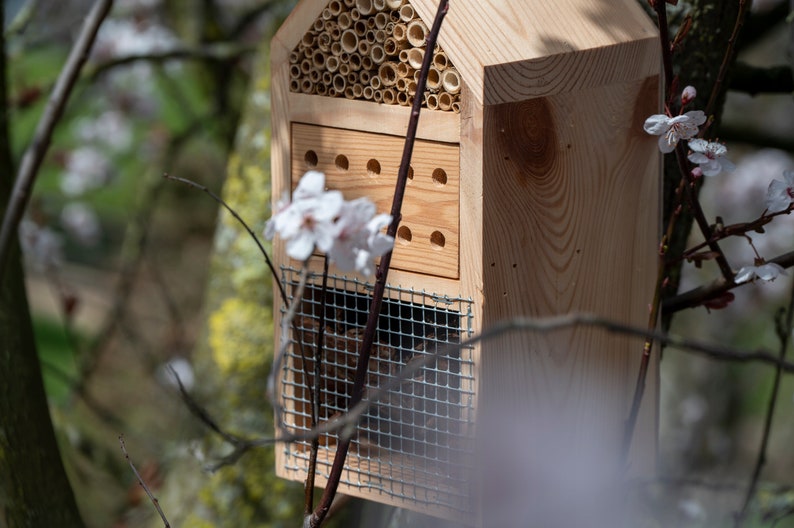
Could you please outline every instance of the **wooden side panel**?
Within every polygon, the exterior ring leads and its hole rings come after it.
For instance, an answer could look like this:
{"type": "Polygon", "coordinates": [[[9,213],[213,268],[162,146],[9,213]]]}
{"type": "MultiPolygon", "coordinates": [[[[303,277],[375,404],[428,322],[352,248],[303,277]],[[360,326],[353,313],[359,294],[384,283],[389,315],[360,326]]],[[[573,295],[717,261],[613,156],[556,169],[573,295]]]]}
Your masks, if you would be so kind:
{"type": "MultiPolygon", "coordinates": [[[[413,175],[407,185],[402,211],[403,215],[392,258],[392,268],[456,279],[459,275],[459,149],[457,145],[417,140],[412,159],[413,175]]],[[[365,195],[374,201],[379,212],[388,213],[391,206],[404,140],[399,137],[293,123],[292,129],[292,183],[293,189],[305,171],[311,169],[326,172],[327,188],[341,190],[348,201],[365,195]]]]}
{"type": "MultiPolygon", "coordinates": [[[[517,316],[545,316],[587,311],[641,327],[645,324],[656,272],[660,181],[659,156],[654,139],[642,131],[643,119],[657,110],[657,76],[640,81],[593,88],[574,93],[486,107],[484,119],[483,232],[484,299],[483,327],[517,316]]],[[[545,334],[518,331],[482,344],[478,429],[486,431],[485,445],[494,440],[489,452],[511,453],[510,440],[521,434],[523,452],[491,462],[497,479],[516,471],[527,486],[540,484],[545,471],[569,472],[572,479],[614,469],[633,392],[643,342],[585,327],[545,334]],[[511,418],[507,426],[498,419],[511,418]]],[[[635,447],[631,471],[652,471],[656,455],[657,373],[654,365],[638,437],[642,443],[635,447]]],[[[546,496],[539,492],[534,506],[545,507],[546,496]]]]}

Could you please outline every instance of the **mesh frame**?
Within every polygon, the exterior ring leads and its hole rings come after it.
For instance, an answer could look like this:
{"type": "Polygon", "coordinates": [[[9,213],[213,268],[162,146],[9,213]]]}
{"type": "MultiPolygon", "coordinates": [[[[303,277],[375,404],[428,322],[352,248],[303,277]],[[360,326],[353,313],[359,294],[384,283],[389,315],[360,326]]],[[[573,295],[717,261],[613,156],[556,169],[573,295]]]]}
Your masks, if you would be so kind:
{"type": "MultiPolygon", "coordinates": [[[[431,512],[438,509],[461,514],[472,513],[470,479],[473,438],[474,367],[471,347],[440,348],[437,358],[373,403],[363,416],[352,442],[341,484],[363,496],[382,495],[413,509],[431,512]]],[[[387,286],[369,368],[366,389],[370,392],[399,376],[402,367],[414,360],[434,354],[439,347],[458,343],[472,335],[472,301],[392,286],[387,286]]],[[[369,308],[372,284],[341,276],[329,275],[326,300],[324,350],[321,368],[321,422],[345,412],[353,382],[359,345],[369,308]]],[[[314,356],[319,327],[322,275],[315,272],[309,277],[303,299],[294,319],[306,358],[302,359],[294,332],[281,367],[282,422],[287,432],[298,433],[310,430],[311,403],[306,381],[313,386],[314,356]]],[[[310,441],[300,441],[284,445],[284,469],[293,474],[306,475],[308,468],[310,441]]],[[[337,441],[332,434],[320,437],[317,472],[321,479],[328,477],[337,441]]],[[[290,297],[299,280],[299,271],[290,267],[282,267],[282,281],[290,297]]]]}

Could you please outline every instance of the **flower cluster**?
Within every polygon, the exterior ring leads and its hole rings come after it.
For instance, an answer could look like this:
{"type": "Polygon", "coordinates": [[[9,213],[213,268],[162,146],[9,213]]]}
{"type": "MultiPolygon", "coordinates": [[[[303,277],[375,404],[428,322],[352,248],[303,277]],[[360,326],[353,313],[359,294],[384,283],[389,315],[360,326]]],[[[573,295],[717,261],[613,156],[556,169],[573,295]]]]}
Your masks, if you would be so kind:
{"type": "Polygon", "coordinates": [[[276,233],[287,242],[286,251],[289,256],[297,260],[304,261],[310,257],[315,248],[326,253],[331,262],[341,271],[355,271],[368,276],[374,274],[374,259],[388,252],[393,247],[394,239],[382,233],[382,229],[391,223],[392,216],[384,214],[376,214],[375,205],[367,198],[345,201],[340,191],[325,191],[325,174],[317,171],[307,171],[295,189],[291,202],[288,198],[281,199],[272,218],[267,223],[263,234],[270,240],[276,233]]]}
{"type": "Polygon", "coordinates": [[[768,213],[776,213],[788,210],[794,200],[794,170],[788,170],[783,172],[783,181],[777,180],[773,180],[768,187],[766,199],[766,207],[768,213]]]}

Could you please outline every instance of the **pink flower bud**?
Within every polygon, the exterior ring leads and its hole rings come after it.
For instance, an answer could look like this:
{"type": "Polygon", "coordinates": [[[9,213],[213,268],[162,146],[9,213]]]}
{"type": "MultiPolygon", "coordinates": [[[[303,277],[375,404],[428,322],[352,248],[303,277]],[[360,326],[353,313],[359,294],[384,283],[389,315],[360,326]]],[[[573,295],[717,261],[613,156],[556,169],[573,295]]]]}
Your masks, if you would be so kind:
{"type": "Polygon", "coordinates": [[[681,101],[682,105],[686,105],[695,98],[697,94],[696,89],[692,86],[686,86],[682,92],[681,97],[681,101]]]}
{"type": "Polygon", "coordinates": [[[700,167],[696,167],[691,170],[691,174],[693,178],[693,179],[697,180],[703,176],[703,172],[701,168],[700,167]]]}

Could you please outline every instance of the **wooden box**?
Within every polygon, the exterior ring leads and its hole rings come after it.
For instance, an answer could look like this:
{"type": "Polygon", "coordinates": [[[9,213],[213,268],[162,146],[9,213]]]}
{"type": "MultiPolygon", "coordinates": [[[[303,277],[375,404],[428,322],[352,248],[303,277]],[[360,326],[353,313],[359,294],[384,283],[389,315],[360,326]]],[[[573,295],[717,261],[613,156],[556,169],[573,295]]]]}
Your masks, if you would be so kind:
{"type": "MultiPolygon", "coordinates": [[[[643,327],[655,279],[659,205],[660,163],[655,140],[642,131],[643,120],[658,110],[659,63],[656,30],[634,0],[452,0],[434,54],[434,68],[424,102],[376,350],[370,368],[369,386],[379,386],[413,358],[473,335],[507,318],[586,311],[643,327]]],[[[574,454],[595,439],[618,450],[636,379],[642,343],[589,328],[547,334],[513,333],[442,357],[372,409],[365,418],[350,453],[340,492],[450,518],[472,521],[480,493],[475,475],[481,468],[472,455],[487,420],[489,432],[499,428],[496,409],[516,410],[515,420],[552,432],[554,440],[574,454]],[[566,417],[566,426],[550,426],[548,411],[566,417]]],[[[324,170],[329,188],[342,190],[347,199],[367,195],[388,213],[415,88],[415,73],[438,2],[432,0],[302,0],[272,40],[272,171],[274,199],[293,189],[306,169],[324,170]]],[[[330,270],[331,305],[327,310],[323,420],[344,411],[371,285],[366,278],[330,270]]],[[[286,429],[297,431],[309,428],[307,369],[294,345],[278,379],[286,429]]],[[[632,450],[632,471],[647,472],[654,468],[659,391],[654,364],[632,450]]],[[[297,320],[304,346],[310,346],[317,335],[319,259],[314,259],[314,274],[297,320]]],[[[301,442],[278,445],[277,473],[288,479],[305,481],[309,447],[301,442]]],[[[297,283],[296,267],[277,240],[274,252],[281,279],[288,287],[297,283]]],[[[322,437],[317,484],[323,486],[334,454],[334,437],[322,437]]]]}

